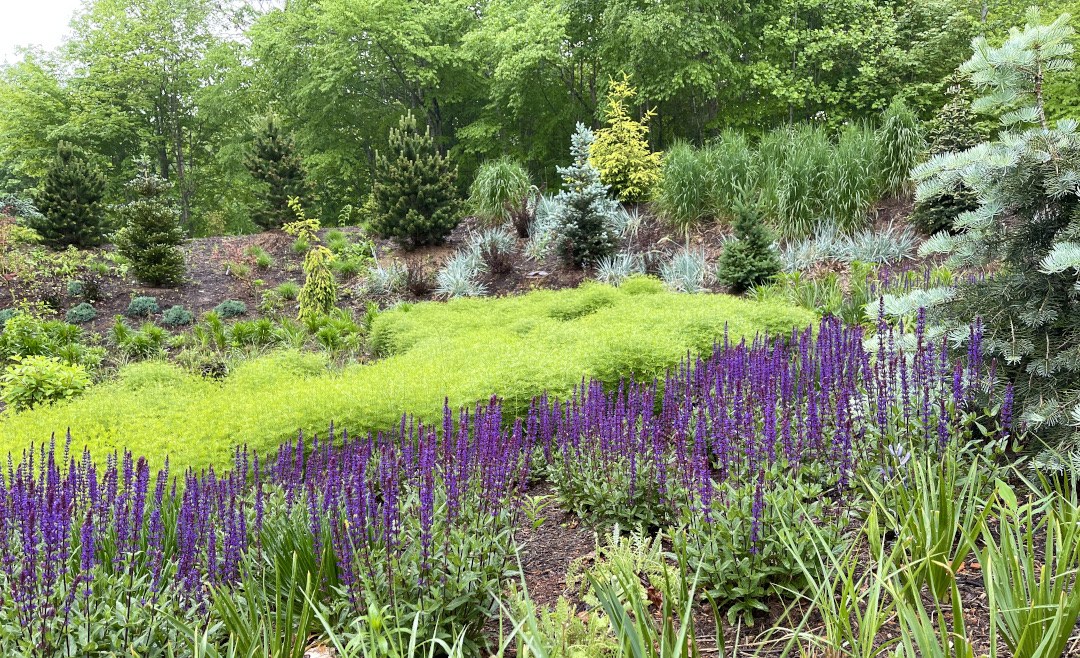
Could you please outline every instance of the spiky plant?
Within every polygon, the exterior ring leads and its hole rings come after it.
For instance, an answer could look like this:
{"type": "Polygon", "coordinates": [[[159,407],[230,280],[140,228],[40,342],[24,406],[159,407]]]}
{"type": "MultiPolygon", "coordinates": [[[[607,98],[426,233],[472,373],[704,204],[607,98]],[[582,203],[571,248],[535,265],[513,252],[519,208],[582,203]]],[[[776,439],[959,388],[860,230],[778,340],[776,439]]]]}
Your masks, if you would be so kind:
{"type": "Polygon", "coordinates": [[[695,225],[711,216],[712,212],[709,195],[709,166],[700,153],[689,144],[684,142],[676,142],[664,155],[662,165],[662,180],[657,202],[660,214],[682,232],[686,233],[695,225]]]}
{"type": "Polygon", "coordinates": [[[734,225],[736,241],[727,244],[722,252],[719,264],[719,278],[722,283],[732,286],[736,291],[745,291],[757,285],[767,282],[780,272],[780,263],[778,255],[772,244],[772,237],[763,223],[757,206],[751,202],[741,202],[737,205],[734,225]]]}

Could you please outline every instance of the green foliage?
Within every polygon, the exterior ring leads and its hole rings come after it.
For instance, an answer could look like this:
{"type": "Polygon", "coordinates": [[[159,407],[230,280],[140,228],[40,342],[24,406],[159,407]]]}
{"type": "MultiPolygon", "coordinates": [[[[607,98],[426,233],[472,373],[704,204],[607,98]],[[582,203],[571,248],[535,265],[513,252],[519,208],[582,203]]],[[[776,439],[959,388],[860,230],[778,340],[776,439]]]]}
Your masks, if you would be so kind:
{"type": "MultiPolygon", "coordinates": [[[[989,93],[972,104],[975,109],[998,109],[1007,112],[1002,118],[1007,127],[994,142],[981,144],[963,152],[937,155],[916,169],[917,200],[927,200],[969,185],[979,200],[979,208],[958,217],[955,236],[940,232],[923,245],[921,254],[948,253],[950,267],[995,265],[994,276],[960,284],[955,292],[941,297],[931,317],[949,328],[955,318],[983,318],[982,351],[998,363],[998,374],[1013,382],[1020,412],[1016,416],[1040,447],[1073,449],[1080,441],[1075,418],[1080,404],[1080,360],[1077,346],[1077,276],[1080,263],[1074,246],[1080,241],[1080,210],[1076,201],[1078,186],[1074,172],[1080,165],[1080,140],[1074,120],[1060,121],[1055,128],[1046,128],[1041,87],[1046,72],[1071,68],[1071,32],[1066,15],[1046,25],[1037,9],[1031,9],[1024,30],[1014,29],[1002,47],[994,48],[981,38],[973,43],[977,51],[962,68],[976,87],[989,93]]],[[[1069,467],[1048,452],[1040,462],[1058,468],[1069,467]]]]}
{"type": "Polygon", "coordinates": [[[68,282],[66,289],[68,297],[80,297],[83,295],[84,287],[83,281],[73,280],[68,282]]]}
{"type": "Polygon", "coordinates": [[[281,133],[281,127],[276,117],[270,116],[265,121],[256,134],[251,154],[244,164],[259,183],[256,189],[257,204],[251,211],[251,219],[263,229],[280,228],[294,216],[287,201],[291,198],[298,198],[303,203],[310,202],[310,186],[306,180],[307,173],[290,137],[281,133]]]}
{"type": "Polygon", "coordinates": [[[0,380],[0,399],[11,408],[17,410],[30,409],[38,405],[59,401],[68,400],[82,393],[90,385],[90,379],[82,366],[69,364],[58,358],[38,355],[30,356],[15,356],[10,359],[15,363],[8,365],[0,380]]]}
{"type": "Polygon", "coordinates": [[[510,211],[521,203],[528,193],[530,184],[529,174],[517,160],[505,156],[498,159],[485,161],[479,168],[470,189],[469,204],[472,210],[484,221],[490,224],[499,225],[508,221],[510,211]]]}
{"type": "Polygon", "coordinates": [[[67,322],[76,324],[89,322],[95,319],[97,314],[93,306],[84,302],[66,311],[65,318],[67,322]]]}
{"type": "MultiPolygon", "coordinates": [[[[259,358],[241,365],[252,377],[231,375],[221,381],[195,378],[165,390],[126,391],[120,384],[105,383],[74,402],[0,421],[0,452],[20,451],[30,442],[71,427],[75,441],[97,454],[121,441],[158,464],[168,455],[174,470],[229,462],[237,436],[260,452],[296,436],[298,428],[307,436],[325,431],[331,421],[351,434],[388,428],[399,421],[403,411],[426,421],[440,419],[445,397],[453,408],[500,394],[507,413],[524,414],[534,395],[566,396],[584,377],[597,376],[610,386],[632,373],[640,380],[662,374],[685,357],[688,350],[710,350],[726,329],[732,341],[761,331],[782,332],[813,322],[813,314],[784,304],[759,304],[722,295],[678,295],[655,290],[655,281],[646,295],[610,288],[615,303],[571,320],[558,320],[549,315],[552,307],[592,295],[588,289],[532,292],[526,295],[491,299],[460,299],[445,303],[424,303],[379,313],[370,329],[371,349],[387,358],[305,376],[271,358],[259,358]]],[[[206,326],[207,342],[215,340],[206,326]]]]}
{"type": "Polygon", "coordinates": [[[69,364],[78,364],[93,370],[104,358],[104,349],[96,347],[89,347],[82,343],[83,333],[78,326],[55,320],[44,320],[26,312],[20,312],[13,315],[6,321],[0,334],[0,362],[18,356],[47,356],[60,358],[69,364]]]}
{"type": "Polygon", "coordinates": [[[712,171],[706,159],[687,142],[678,142],[669,148],[662,158],[662,179],[660,191],[657,198],[657,204],[662,215],[684,232],[711,215],[712,211],[709,186],[712,171]]]}
{"type": "Polygon", "coordinates": [[[148,321],[143,324],[138,330],[134,330],[126,325],[120,316],[116,316],[116,320],[110,331],[110,339],[121,353],[130,358],[143,359],[160,356],[165,348],[168,335],[164,329],[148,321]]]}
{"type": "MultiPolygon", "coordinates": [[[[980,123],[971,107],[972,100],[969,86],[958,80],[950,89],[951,99],[938,112],[929,124],[928,134],[930,155],[935,156],[967,150],[986,140],[989,131],[980,123]]],[[[962,213],[977,209],[978,201],[974,191],[966,184],[960,181],[952,191],[944,191],[932,197],[917,200],[908,220],[921,231],[929,235],[942,231],[952,232],[955,222],[962,213]]]]}
{"type": "Polygon", "coordinates": [[[292,301],[297,298],[301,289],[300,285],[293,281],[286,281],[278,285],[275,289],[278,294],[285,300],[292,301]]]}
{"type": "Polygon", "coordinates": [[[537,606],[527,597],[527,593],[521,593],[511,600],[512,611],[516,617],[535,621],[523,624],[515,636],[522,648],[517,651],[519,656],[545,656],[549,658],[619,658],[618,646],[612,634],[607,618],[598,611],[588,611],[578,614],[574,605],[564,596],[559,597],[553,609],[548,606],[537,606]]]}
{"type": "Polygon", "coordinates": [[[7,308],[5,309],[0,309],[0,328],[3,328],[10,319],[16,316],[20,312],[16,309],[12,308],[7,308]]]}
{"type": "Polygon", "coordinates": [[[29,224],[47,243],[60,246],[73,245],[84,247],[100,244],[106,231],[103,201],[106,190],[106,178],[99,169],[74,153],[71,143],[60,141],[57,150],[57,155],[48,169],[35,202],[42,216],[29,219],[29,224]]]}
{"type": "Polygon", "coordinates": [[[908,192],[910,173],[925,150],[925,144],[921,131],[921,122],[902,100],[897,99],[892,102],[884,113],[881,127],[877,135],[877,153],[879,160],[878,166],[882,179],[883,191],[887,194],[899,195],[908,192]]]}
{"type": "Polygon", "coordinates": [[[608,187],[601,183],[599,173],[589,162],[590,149],[594,139],[591,130],[579,123],[576,131],[572,137],[571,153],[575,161],[570,167],[560,167],[559,172],[564,178],[565,186],[555,198],[558,204],[552,219],[560,238],[559,248],[565,260],[579,267],[609,255],[614,251],[617,236],[611,226],[611,219],[617,210],[618,204],[608,197],[608,187]]]}
{"type": "Polygon", "coordinates": [[[162,324],[168,327],[176,327],[190,325],[194,319],[192,312],[186,309],[181,305],[176,305],[164,311],[161,320],[162,324]]]}
{"type": "Polygon", "coordinates": [[[333,256],[329,249],[321,246],[317,246],[309,251],[305,257],[303,268],[306,276],[304,285],[298,295],[299,309],[299,318],[302,322],[316,316],[330,314],[337,302],[337,285],[330,266],[333,256]]]}
{"type": "Polygon", "coordinates": [[[114,236],[117,252],[131,262],[131,271],[139,281],[151,285],[179,285],[186,273],[184,256],[179,247],[185,240],[183,229],[179,226],[179,213],[167,196],[171,184],[144,169],[126,187],[131,199],[117,210],[117,215],[122,227],[114,236]]]}
{"type": "Polygon", "coordinates": [[[741,204],[736,209],[736,218],[734,224],[736,241],[727,243],[722,253],[719,262],[719,278],[721,282],[731,286],[738,291],[743,291],[767,281],[780,272],[780,263],[767,228],[763,225],[757,208],[749,203],[741,204]]]}
{"type": "Polygon", "coordinates": [[[139,317],[147,317],[158,314],[161,310],[155,297],[141,296],[132,299],[125,311],[125,315],[132,318],[139,317]]]}
{"type": "Polygon", "coordinates": [[[1068,584],[1080,561],[1080,516],[1075,497],[1053,492],[1045,499],[1019,503],[1016,493],[1005,483],[999,481],[995,511],[1000,521],[1000,533],[993,532],[984,523],[980,531],[985,548],[976,551],[982,570],[992,624],[1011,655],[1021,658],[1034,658],[1063,655],[1070,640],[1080,611],[1080,590],[1068,584]]]}
{"type": "Polygon", "coordinates": [[[684,248],[677,253],[668,261],[661,264],[660,275],[670,289],[674,291],[693,294],[707,292],[706,285],[713,283],[713,273],[707,262],[705,253],[703,249],[695,250],[684,248]]]}
{"type": "Polygon", "coordinates": [[[661,154],[650,151],[648,140],[648,121],[656,115],[655,111],[647,110],[637,122],[630,117],[627,105],[637,95],[637,91],[629,85],[629,77],[624,74],[623,79],[610,81],[603,117],[607,126],[597,131],[589,152],[589,163],[600,172],[600,181],[609,187],[617,198],[624,202],[648,201],[661,177],[661,154]]]}
{"type": "Polygon", "coordinates": [[[242,315],[247,312],[246,304],[236,300],[226,300],[218,304],[214,309],[214,313],[218,316],[224,319],[228,319],[242,315]]]}
{"type": "MultiPolygon", "coordinates": [[[[845,534],[848,521],[843,514],[836,516],[829,510],[819,482],[808,478],[785,481],[789,476],[774,467],[763,471],[756,486],[752,481],[736,486],[725,482],[715,494],[710,523],[704,522],[690,511],[684,513],[683,529],[675,538],[676,545],[686,551],[691,569],[699,572],[702,585],[715,605],[726,605],[729,623],[734,624],[741,615],[749,625],[755,611],[768,611],[767,599],[772,596],[784,596],[801,589],[809,582],[804,569],[814,564],[816,549],[813,542],[798,542],[797,538],[805,532],[801,526],[814,524],[831,552],[841,552],[846,545],[845,534]],[[753,509],[755,501],[760,496],[762,501],[760,518],[755,523],[753,509]],[[761,494],[767,480],[773,480],[767,495],[761,494]],[[766,533],[754,528],[770,528],[766,533]],[[795,544],[799,550],[790,551],[795,544]]],[[[822,573],[810,573],[814,577],[821,577],[822,573]]]]}
{"type": "Polygon", "coordinates": [[[429,126],[422,135],[418,130],[416,119],[410,110],[402,117],[397,128],[391,128],[387,153],[376,153],[373,194],[379,212],[370,226],[380,236],[394,239],[408,248],[441,243],[457,223],[461,205],[456,189],[457,169],[451,167],[449,160],[435,148],[429,126]]]}

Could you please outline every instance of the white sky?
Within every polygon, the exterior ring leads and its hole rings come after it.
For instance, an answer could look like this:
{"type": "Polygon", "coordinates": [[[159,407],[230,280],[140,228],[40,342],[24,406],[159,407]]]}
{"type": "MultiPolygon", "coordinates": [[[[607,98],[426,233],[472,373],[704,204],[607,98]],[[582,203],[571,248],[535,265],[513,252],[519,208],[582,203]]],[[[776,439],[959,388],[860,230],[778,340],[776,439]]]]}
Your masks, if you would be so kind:
{"type": "Polygon", "coordinates": [[[11,62],[17,61],[16,46],[38,45],[50,50],[58,46],[69,31],[69,25],[74,13],[82,5],[82,0],[0,0],[0,64],[4,61],[11,62]]]}

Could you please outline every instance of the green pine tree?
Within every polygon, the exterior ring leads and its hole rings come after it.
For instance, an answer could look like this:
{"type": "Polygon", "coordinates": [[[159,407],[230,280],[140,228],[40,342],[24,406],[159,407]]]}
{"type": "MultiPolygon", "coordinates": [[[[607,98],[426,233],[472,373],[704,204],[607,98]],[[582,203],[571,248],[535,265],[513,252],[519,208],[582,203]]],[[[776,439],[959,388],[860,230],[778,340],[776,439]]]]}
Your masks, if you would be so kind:
{"type": "Polygon", "coordinates": [[[733,229],[737,241],[726,244],[719,260],[719,278],[722,283],[732,286],[736,291],[743,291],[772,279],[780,270],[780,263],[777,253],[772,247],[772,237],[762,222],[756,207],[752,203],[735,200],[733,229]]]}
{"type": "Polygon", "coordinates": [[[130,200],[119,209],[117,214],[122,226],[113,239],[118,252],[131,261],[132,272],[138,280],[149,285],[177,285],[182,281],[186,271],[184,257],[179,247],[184,241],[184,233],[180,225],[179,212],[166,194],[171,187],[170,183],[149,172],[144,164],[138,176],[126,185],[130,200]]]}
{"type": "Polygon", "coordinates": [[[388,152],[384,154],[376,153],[373,193],[377,210],[370,227],[380,236],[392,238],[405,247],[410,248],[441,243],[457,223],[462,205],[456,186],[457,170],[435,147],[429,128],[420,133],[414,116],[409,112],[400,120],[399,127],[390,131],[388,152]]]}
{"type": "Polygon", "coordinates": [[[71,144],[61,141],[58,146],[58,153],[42,182],[41,191],[34,200],[42,216],[33,218],[29,223],[47,243],[57,246],[93,246],[101,243],[106,229],[104,209],[102,202],[106,189],[106,177],[99,169],[75,154],[71,144]]]}
{"type": "Polygon", "coordinates": [[[292,213],[287,200],[293,196],[305,204],[310,201],[310,186],[306,179],[307,173],[294,149],[292,139],[286,135],[282,135],[277,121],[271,116],[264,123],[255,138],[252,152],[245,164],[256,180],[260,182],[256,195],[258,202],[251,212],[252,220],[264,229],[279,228],[292,219],[292,213]]]}

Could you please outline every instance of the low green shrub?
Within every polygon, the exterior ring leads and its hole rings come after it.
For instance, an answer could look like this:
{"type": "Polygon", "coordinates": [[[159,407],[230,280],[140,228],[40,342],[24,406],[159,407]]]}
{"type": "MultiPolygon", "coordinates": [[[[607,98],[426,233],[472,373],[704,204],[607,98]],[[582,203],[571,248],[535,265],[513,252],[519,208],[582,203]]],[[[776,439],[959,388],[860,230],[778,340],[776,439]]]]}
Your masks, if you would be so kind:
{"type": "Polygon", "coordinates": [[[67,283],[67,295],[70,297],[82,297],[84,290],[84,282],[77,280],[72,280],[67,283]]]}
{"type": "Polygon", "coordinates": [[[242,302],[234,300],[225,300],[214,308],[214,312],[222,319],[227,319],[245,314],[247,310],[246,305],[242,302]]]}
{"type": "Polygon", "coordinates": [[[133,299],[129,304],[124,314],[131,317],[147,317],[158,314],[161,310],[155,297],[141,296],[133,299]]]}
{"type": "Polygon", "coordinates": [[[95,309],[90,304],[83,302],[72,308],[67,310],[65,316],[66,321],[70,323],[77,324],[89,322],[95,319],[97,314],[95,309]]]}
{"type": "Polygon", "coordinates": [[[0,336],[0,362],[18,356],[40,356],[57,357],[69,364],[79,364],[91,370],[100,364],[105,355],[105,348],[88,346],[82,342],[83,336],[82,329],[75,325],[56,320],[45,320],[26,313],[19,313],[14,315],[5,323],[3,332],[0,336]]]}
{"type": "Polygon", "coordinates": [[[161,321],[165,326],[172,327],[185,326],[191,324],[194,318],[193,313],[179,305],[175,305],[163,312],[161,321]]]}
{"type": "Polygon", "coordinates": [[[35,355],[12,357],[13,363],[7,367],[0,380],[0,398],[9,408],[17,410],[26,409],[59,400],[67,400],[82,393],[90,384],[90,378],[81,366],[68,364],[56,357],[35,355]]]}
{"type": "Polygon", "coordinates": [[[14,317],[18,314],[18,310],[11,308],[0,310],[0,328],[3,328],[10,319],[14,317]]]}
{"type": "Polygon", "coordinates": [[[709,350],[726,332],[733,339],[763,331],[784,331],[813,322],[813,313],[782,304],[763,304],[723,295],[636,294],[625,289],[655,285],[651,279],[632,279],[617,290],[598,285],[563,291],[537,291],[521,296],[492,299],[464,298],[445,303],[423,303],[380,313],[371,324],[371,341],[387,358],[328,371],[320,357],[297,368],[297,357],[266,356],[245,363],[222,381],[195,377],[178,386],[127,390],[120,382],[102,385],[68,404],[21,413],[0,421],[0,453],[15,451],[71,428],[76,446],[87,443],[95,454],[122,444],[160,463],[167,454],[174,469],[229,462],[234,444],[242,442],[261,452],[303,432],[305,437],[326,431],[331,421],[354,434],[391,427],[405,411],[425,420],[440,418],[445,397],[453,408],[497,394],[505,398],[504,410],[522,415],[533,397],[545,391],[564,398],[584,377],[597,376],[610,386],[631,373],[639,379],[661,375],[690,351],[709,350]],[[552,309],[592,308],[604,298],[593,311],[567,320],[551,317],[552,309]],[[522,332],[525,320],[533,325],[522,332]]]}

